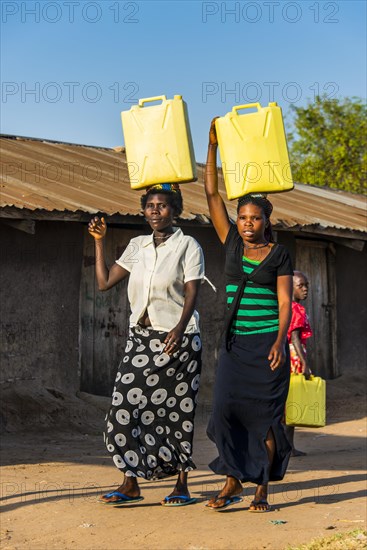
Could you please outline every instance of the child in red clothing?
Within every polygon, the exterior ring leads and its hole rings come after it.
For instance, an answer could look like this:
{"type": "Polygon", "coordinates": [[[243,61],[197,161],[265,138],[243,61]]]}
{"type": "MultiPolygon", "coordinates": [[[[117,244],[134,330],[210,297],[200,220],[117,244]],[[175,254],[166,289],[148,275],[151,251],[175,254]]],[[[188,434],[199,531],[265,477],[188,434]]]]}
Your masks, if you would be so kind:
{"type": "MultiPolygon", "coordinates": [[[[299,301],[307,299],[309,283],[306,276],[301,271],[294,271],[293,284],[292,319],[288,331],[288,340],[290,348],[291,366],[291,373],[302,374],[309,378],[311,372],[306,359],[306,339],[312,336],[312,332],[307,314],[305,309],[299,301]]],[[[294,426],[286,426],[286,432],[290,443],[292,447],[292,456],[301,456],[307,454],[294,448],[294,426]]]]}
{"type": "Polygon", "coordinates": [[[310,326],[308,317],[305,309],[299,301],[307,299],[309,283],[306,276],[301,271],[294,271],[293,286],[292,319],[288,331],[288,341],[290,346],[291,358],[291,373],[303,373],[307,378],[311,373],[306,361],[306,340],[313,334],[310,326]]]}

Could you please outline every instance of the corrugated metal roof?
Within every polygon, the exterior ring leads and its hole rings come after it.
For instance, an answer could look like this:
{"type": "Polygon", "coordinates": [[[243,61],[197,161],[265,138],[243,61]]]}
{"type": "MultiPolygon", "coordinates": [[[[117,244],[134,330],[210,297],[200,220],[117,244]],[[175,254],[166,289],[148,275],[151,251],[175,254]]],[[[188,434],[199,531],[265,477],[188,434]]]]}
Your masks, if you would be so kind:
{"type": "MultiPolygon", "coordinates": [[[[124,148],[109,149],[10,136],[3,136],[0,140],[1,163],[0,206],[12,206],[19,209],[74,212],[79,211],[89,213],[104,212],[109,215],[140,215],[140,192],[133,191],[130,187],[124,148]]],[[[271,200],[274,205],[272,221],[276,227],[294,227],[317,226],[321,228],[335,228],[366,232],[367,197],[330,189],[301,184],[297,184],[292,192],[271,195],[271,200]]],[[[198,164],[198,182],[181,186],[185,209],[181,217],[188,220],[208,221],[209,215],[203,186],[204,166],[198,164]]],[[[222,175],[220,174],[220,190],[231,218],[236,219],[236,201],[230,201],[226,199],[222,175]]]]}

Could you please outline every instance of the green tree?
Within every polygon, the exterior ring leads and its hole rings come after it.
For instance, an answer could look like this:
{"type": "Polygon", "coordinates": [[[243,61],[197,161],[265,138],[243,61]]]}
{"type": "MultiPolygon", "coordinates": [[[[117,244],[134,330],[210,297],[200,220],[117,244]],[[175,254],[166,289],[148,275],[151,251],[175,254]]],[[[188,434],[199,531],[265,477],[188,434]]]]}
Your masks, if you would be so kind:
{"type": "Polygon", "coordinates": [[[303,107],[293,106],[292,130],[289,136],[289,148],[293,177],[296,182],[330,187],[353,192],[366,193],[367,137],[367,111],[366,106],[360,98],[329,99],[321,97],[316,97],[315,102],[303,107]]]}

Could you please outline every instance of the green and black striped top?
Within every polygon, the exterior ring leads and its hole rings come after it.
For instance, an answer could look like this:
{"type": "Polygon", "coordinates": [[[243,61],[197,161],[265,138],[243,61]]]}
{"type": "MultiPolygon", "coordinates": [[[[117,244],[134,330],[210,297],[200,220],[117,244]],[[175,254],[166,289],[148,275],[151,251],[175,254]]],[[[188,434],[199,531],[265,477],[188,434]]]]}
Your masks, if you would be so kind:
{"type": "Polygon", "coordinates": [[[230,229],[224,244],[226,256],[225,265],[225,270],[227,301],[227,308],[229,309],[238,288],[243,282],[244,274],[249,274],[260,265],[256,272],[247,282],[237,311],[233,318],[229,332],[240,334],[253,334],[277,331],[279,324],[279,309],[277,297],[277,277],[287,275],[293,275],[292,263],[287,249],[279,244],[274,245],[265,259],[261,263],[244,257],[244,248],[242,239],[238,232],[237,227],[231,224],[230,229]]]}
{"type": "MultiPolygon", "coordinates": [[[[278,302],[276,292],[253,281],[248,281],[241,299],[240,305],[232,323],[231,332],[237,334],[252,334],[278,331],[279,325],[279,313],[278,302]]],[[[250,274],[261,262],[249,259],[243,256],[243,272],[250,274]]],[[[232,303],[238,286],[233,284],[228,284],[226,287],[228,307],[232,303]]]]}

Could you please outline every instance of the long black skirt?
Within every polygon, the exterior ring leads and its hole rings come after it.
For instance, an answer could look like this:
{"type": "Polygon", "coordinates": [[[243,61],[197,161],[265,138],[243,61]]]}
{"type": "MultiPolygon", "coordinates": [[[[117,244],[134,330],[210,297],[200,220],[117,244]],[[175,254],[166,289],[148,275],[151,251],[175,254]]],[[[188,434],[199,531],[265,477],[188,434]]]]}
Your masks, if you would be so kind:
{"type": "Polygon", "coordinates": [[[276,338],[277,332],[249,335],[233,335],[231,342],[230,351],[221,350],[215,384],[213,410],[207,432],[210,439],[216,444],[219,456],[209,465],[216,474],[231,475],[243,482],[249,481],[257,484],[265,484],[269,481],[281,480],[285,474],[291,452],[291,448],[285,434],[282,422],[289,385],[290,374],[289,349],[287,345],[287,358],[284,365],[274,371],[270,369],[268,357],[271,348],[276,338]],[[277,449],[270,469],[265,441],[270,428],[273,432],[277,449]]]}
{"type": "Polygon", "coordinates": [[[125,354],[119,366],[113,391],[111,408],[106,418],[107,425],[104,437],[107,448],[116,466],[127,476],[141,477],[147,479],[158,479],[174,475],[181,471],[189,471],[194,469],[195,465],[192,460],[193,425],[201,368],[201,340],[199,334],[185,334],[181,347],[172,357],[164,352],[164,343],[167,333],[137,326],[132,328],[125,349],[125,354]]]}

